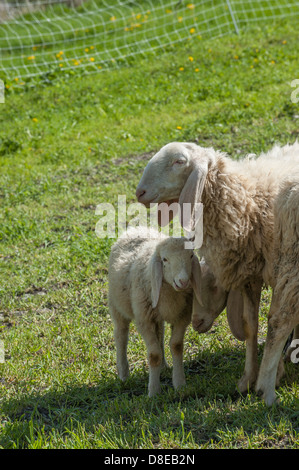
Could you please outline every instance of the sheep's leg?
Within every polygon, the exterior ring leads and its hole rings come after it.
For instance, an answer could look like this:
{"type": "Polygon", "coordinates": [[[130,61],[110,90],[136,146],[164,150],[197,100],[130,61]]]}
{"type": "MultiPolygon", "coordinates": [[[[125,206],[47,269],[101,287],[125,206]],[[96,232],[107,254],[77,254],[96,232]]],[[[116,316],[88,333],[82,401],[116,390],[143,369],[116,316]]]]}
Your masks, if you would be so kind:
{"type": "Polygon", "coordinates": [[[118,375],[121,380],[124,381],[128,378],[129,374],[129,366],[127,358],[127,349],[129,330],[130,321],[124,317],[114,308],[110,306],[110,311],[114,324],[114,336],[116,347],[116,362],[118,375]]]}
{"type": "Polygon", "coordinates": [[[170,348],[172,356],[173,364],[173,373],[172,377],[173,383],[174,388],[177,389],[185,384],[185,377],[183,365],[183,344],[185,332],[187,327],[190,322],[190,318],[189,320],[183,318],[172,326],[172,333],[170,341],[170,348]]]}
{"type": "Polygon", "coordinates": [[[276,401],[275,388],[277,377],[279,363],[284,346],[289,334],[296,325],[295,318],[286,316],[276,304],[275,308],[271,308],[271,316],[268,322],[268,329],[265,347],[256,388],[257,392],[262,393],[265,401],[266,405],[270,406],[276,401]]]}
{"type": "Polygon", "coordinates": [[[238,388],[241,393],[245,393],[256,381],[258,373],[258,350],[257,346],[258,324],[259,305],[262,287],[262,281],[258,280],[259,281],[252,281],[246,285],[242,292],[244,303],[243,317],[246,346],[246,353],[244,373],[238,383],[238,388]]]}
{"type": "Polygon", "coordinates": [[[159,338],[158,332],[159,328],[157,324],[153,322],[145,322],[144,317],[142,322],[135,323],[144,340],[146,344],[148,356],[149,372],[149,378],[148,393],[149,397],[152,397],[161,391],[160,384],[160,376],[162,365],[162,361],[163,355],[161,347],[161,338],[159,338]]]}

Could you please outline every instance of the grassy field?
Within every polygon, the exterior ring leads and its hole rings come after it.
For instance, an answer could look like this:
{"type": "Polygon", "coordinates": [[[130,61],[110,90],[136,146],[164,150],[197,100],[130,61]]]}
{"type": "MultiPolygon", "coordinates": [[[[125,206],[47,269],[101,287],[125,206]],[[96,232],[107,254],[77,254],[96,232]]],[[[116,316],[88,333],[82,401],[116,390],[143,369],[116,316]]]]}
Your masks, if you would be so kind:
{"type": "MultiPolygon", "coordinates": [[[[210,41],[198,40],[171,47],[158,55],[132,61],[131,66],[87,76],[79,72],[46,75],[36,84],[30,81],[19,87],[12,81],[6,83],[6,104],[0,104],[1,119],[0,138],[0,322],[0,336],[5,348],[5,362],[0,365],[0,448],[180,448],[299,448],[299,404],[298,365],[287,363],[287,374],[278,391],[281,403],[268,410],[254,392],[242,397],[235,388],[243,369],[245,345],[232,338],[223,313],[208,334],[199,335],[189,327],[185,340],[185,368],[187,385],[177,393],[171,386],[171,370],[162,373],[162,394],[152,400],[147,397],[148,372],[145,347],[133,324],[128,348],[132,374],[127,383],[122,384],[117,377],[112,325],[107,306],[107,261],[113,239],[100,239],[95,236],[96,205],[102,202],[116,203],[118,194],[126,194],[128,203],[135,201],[135,188],[150,155],[171,140],[194,141],[203,146],[214,146],[237,158],[249,153],[267,150],[276,142],[294,142],[299,133],[299,104],[291,102],[291,81],[298,78],[298,23],[293,19],[250,28],[240,34],[210,41]]],[[[264,289],[260,315],[259,353],[262,357],[271,292],[264,289]]],[[[172,359],[166,347],[169,364],[172,359]]],[[[167,327],[166,342],[170,333],[167,327]]]]}

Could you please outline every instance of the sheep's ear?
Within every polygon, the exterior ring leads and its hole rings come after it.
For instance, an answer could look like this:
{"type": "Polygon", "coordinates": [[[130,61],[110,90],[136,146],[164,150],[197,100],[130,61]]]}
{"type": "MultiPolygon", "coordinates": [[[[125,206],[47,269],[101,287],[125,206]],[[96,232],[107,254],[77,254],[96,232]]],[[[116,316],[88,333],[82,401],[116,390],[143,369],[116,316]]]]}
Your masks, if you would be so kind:
{"type": "Polygon", "coordinates": [[[193,164],[194,167],[185,184],[182,190],[179,198],[179,202],[181,209],[181,223],[185,230],[189,231],[194,230],[195,224],[196,223],[195,216],[195,204],[201,202],[202,194],[204,187],[206,178],[208,171],[208,162],[199,162],[195,160],[193,164]],[[184,212],[184,204],[191,204],[190,210],[184,212]]]}
{"type": "Polygon", "coordinates": [[[151,292],[152,308],[156,307],[158,303],[162,281],[163,274],[162,269],[162,262],[159,256],[158,255],[154,255],[151,261],[151,292]]]}
{"type": "Polygon", "coordinates": [[[232,333],[238,341],[245,341],[245,334],[243,320],[243,297],[240,291],[231,290],[229,293],[227,303],[227,317],[229,326],[232,333]]]}
{"type": "Polygon", "coordinates": [[[192,259],[192,271],[191,284],[196,298],[200,305],[203,306],[201,298],[201,292],[200,288],[202,280],[202,276],[200,263],[195,253],[192,259]]]}

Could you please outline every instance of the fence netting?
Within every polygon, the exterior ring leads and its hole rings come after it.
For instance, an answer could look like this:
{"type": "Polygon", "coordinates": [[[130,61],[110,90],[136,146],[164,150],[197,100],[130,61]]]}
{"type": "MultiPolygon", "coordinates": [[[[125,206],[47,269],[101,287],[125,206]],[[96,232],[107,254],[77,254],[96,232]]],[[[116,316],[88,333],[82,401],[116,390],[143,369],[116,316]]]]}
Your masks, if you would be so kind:
{"type": "Polygon", "coordinates": [[[299,2],[294,0],[247,1],[239,0],[144,0],[139,1],[111,0],[10,0],[10,2],[2,1],[0,5],[0,61],[2,74],[11,79],[37,76],[53,70],[84,69],[87,73],[98,71],[125,63],[138,54],[150,54],[167,47],[186,41],[217,37],[234,33],[238,34],[241,28],[248,24],[295,16],[299,14],[299,2]]]}

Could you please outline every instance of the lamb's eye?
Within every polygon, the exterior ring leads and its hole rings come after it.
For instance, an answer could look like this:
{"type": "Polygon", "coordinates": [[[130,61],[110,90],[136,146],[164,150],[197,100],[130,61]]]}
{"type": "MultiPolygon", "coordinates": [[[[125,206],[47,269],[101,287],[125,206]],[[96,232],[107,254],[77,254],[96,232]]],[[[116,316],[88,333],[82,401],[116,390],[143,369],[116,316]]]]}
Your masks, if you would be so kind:
{"type": "Polygon", "coordinates": [[[168,260],[165,258],[163,258],[163,262],[167,262],[168,260]]]}
{"type": "Polygon", "coordinates": [[[174,164],[181,165],[185,163],[185,160],[183,159],[179,159],[175,161],[174,160],[174,164]]]}

